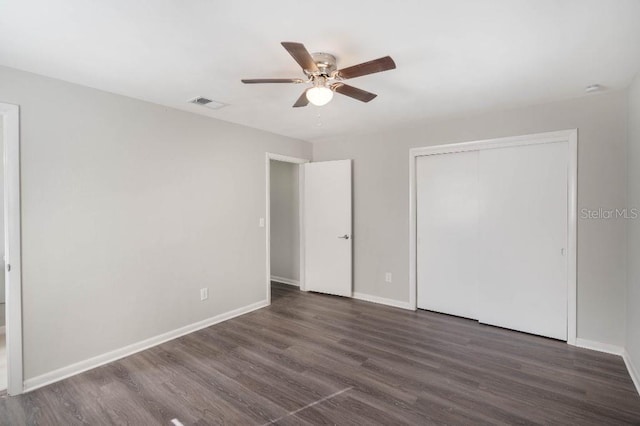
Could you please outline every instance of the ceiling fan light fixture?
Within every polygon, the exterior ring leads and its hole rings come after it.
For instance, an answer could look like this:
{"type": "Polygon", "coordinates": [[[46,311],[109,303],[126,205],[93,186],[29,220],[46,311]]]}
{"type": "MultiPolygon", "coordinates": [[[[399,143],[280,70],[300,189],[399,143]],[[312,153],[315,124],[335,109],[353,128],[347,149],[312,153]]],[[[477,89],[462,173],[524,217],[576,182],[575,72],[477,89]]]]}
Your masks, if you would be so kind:
{"type": "Polygon", "coordinates": [[[293,104],[293,108],[305,107],[310,103],[317,106],[327,105],[333,99],[333,91],[361,102],[367,103],[376,98],[376,94],[342,83],[345,80],[390,70],[395,69],[396,65],[391,57],[387,56],[341,69],[337,69],[335,56],[328,53],[318,52],[311,54],[302,43],[292,42],[282,42],[281,44],[300,66],[305,75],[306,79],[294,78],[285,79],[279,78],[241,79],[242,83],[246,84],[269,83],[312,83],[313,87],[306,89],[293,104]]]}
{"type": "Polygon", "coordinates": [[[331,101],[333,97],[333,91],[327,87],[317,86],[311,88],[306,91],[306,96],[310,103],[317,106],[321,106],[325,105],[331,101]]]}

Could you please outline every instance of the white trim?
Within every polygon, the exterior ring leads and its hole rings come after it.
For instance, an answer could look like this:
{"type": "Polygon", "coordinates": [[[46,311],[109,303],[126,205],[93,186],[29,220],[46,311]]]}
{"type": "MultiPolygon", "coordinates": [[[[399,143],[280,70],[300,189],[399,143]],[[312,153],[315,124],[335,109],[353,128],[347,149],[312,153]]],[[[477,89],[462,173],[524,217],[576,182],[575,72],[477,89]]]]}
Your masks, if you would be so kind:
{"type": "MultiPolygon", "coordinates": [[[[266,207],[265,217],[266,239],[266,297],[269,305],[271,302],[271,255],[270,245],[271,241],[270,206],[270,161],[272,160],[291,163],[301,165],[310,162],[310,160],[273,153],[266,152],[265,157],[265,175],[266,207]]],[[[300,261],[299,259],[300,280],[299,284],[300,290],[305,291],[304,268],[305,264],[304,243],[304,220],[303,216],[304,202],[304,167],[299,167],[298,179],[299,183],[299,245],[300,261]]]]}
{"type": "Polygon", "coordinates": [[[522,146],[536,144],[560,142],[568,142],[569,148],[568,183],[568,197],[569,201],[568,210],[568,233],[567,260],[568,264],[567,285],[568,289],[567,326],[567,344],[576,345],[577,313],[577,190],[577,151],[578,129],[567,130],[528,135],[491,139],[469,142],[414,148],[410,149],[409,158],[409,215],[409,293],[410,297],[409,304],[412,309],[417,309],[417,276],[416,240],[417,236],[416,213],[416,175],[415,168],[416,158],[420,156],[480,150],[505,147],[522,146]]]}
{"type": "Polygon", "coordinates": [[[409,174],[410,178],[409,183],[409,265],[409,305],[413,310],[417,310],[417,223],[417,215],[416,211],[417,195],[416,188],[417,188],[415,164],[417,155],[413,148],[409,150],[409,174]]]}
{"type": "Polygon", "coordinates": [[[415,310],[410,303],[406,302],[398,301],[393,299],[389,299],[362,293],[354,292],[352,298],[373,303],[385,305],[403,309],[410,310],[415,310]]]}
{"type": "Polygon", "coordinates": [[[446,144],[432,146],[420,147],[410,149],[411,156],[415,157],[429,155],[462,152],[482,150],[486,149],[529,145],[545,143],[562,142],[569,142],[574,132],[577,136],[577,129],[550,132],[534,134],[473,141],[469,142],[446,144]]]}
{"type": "Polygon", "coordinates": [[[279,283],[298,287],[300,286],[300,281],[291,279],[272,275],[271,277],[271,281],[274,281],[279,283]]]}
{"type": "Polygon", "coordinates": [[[624,347],[599,342],[581,338],[577,338],[575,342],[576,347],[593,350],[600,352],[621,356],[623,360],[638,394],[640,395],[640,376],[639,371],[633,363],[630,355],[624,347]]]}
{"type": "Polygon", "coordinates": [[[272,153],[267,152],[267,158],[270,160],[285,162],[297,164],[302,164],[310,162],[310,160],[301,158],[272,153]]]}
{"type": "Polygon", "coordinates": [[[263,300],[198,322],[155,336],[121,348],[96,356],[26,380],[24,383],[24,391],[29,392],[42,387],[81,373],[100,366],[131,355],[193,332],[259,309],[269,305],[268,300],[263,300]]]}
{"type": "Polygon", "coordinates": [[[567,315],[567,343],[575,346],[577,338],[577,229],[577,214],[578,206],[577,202],[578,168],[578,129],[569,130],[568,141],[569,149],[568,184],[568,216],[567,281],[568,288],[567,315]]]}
{"type": "Polygon", "coordinates": [[[3,120],[3,133],[4,189],[4,199],[5,261],[6,265],[11,265],[11,270],[5,269],[6,324],[7,368],[7,391],[9,395],[17,395],[23,393],[22,301],[21,264],[20,164],[20,129],[19,106],[0,102],[0,116],[3,120]]]}
{"type": "Polygon", "coordinates": [[[299,166],[299,242],[299,287],[301,291],[306,291],[306,273],[305,234],[306,225],[304,213],[305,205],[305,167],[299,166]]]}
{"type": "Polygon", "coordinates": [[[622,356],[625,351],[623,347],[619,346],[590,340],[581,338],[576,338],[575,346],[581,348],[593,350],[605,353],[622,356]]]}
{"type": "Polygon", "coordinates": [[[640,375],[639,371],[633,363],[630,355],[625,348],[622,356],[627,368],[632,380],[639,395],[640,395],[640,375]]]}

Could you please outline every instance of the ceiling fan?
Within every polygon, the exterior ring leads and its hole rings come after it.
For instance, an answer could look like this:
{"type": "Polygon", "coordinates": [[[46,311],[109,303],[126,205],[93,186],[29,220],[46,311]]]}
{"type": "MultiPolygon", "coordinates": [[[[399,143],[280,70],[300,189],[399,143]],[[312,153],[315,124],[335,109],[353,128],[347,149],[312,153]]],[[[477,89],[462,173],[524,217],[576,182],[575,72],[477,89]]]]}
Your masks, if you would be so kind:
{"type": "Polygon", "coordinates": [[[331,101],[334,92],[342,94],[363,102],[368,102],[374,99],[377,95],[343,83],[344,80],[384,71],[395,69],[396,65],[391,57],[387,56],[374,60],[338,70],[336,66],[336,57],[327,53],[309,53],[303,44],[294,42],[282,42],[281,44],[301,67],[307,78],[275,79],[246,79],[240,80],[245,84],[268,83],[312,83],[312,87],[306,89],[292,107],[302,107],[307,106],[309,102],[318,106],[324,105],[331,101]]]}

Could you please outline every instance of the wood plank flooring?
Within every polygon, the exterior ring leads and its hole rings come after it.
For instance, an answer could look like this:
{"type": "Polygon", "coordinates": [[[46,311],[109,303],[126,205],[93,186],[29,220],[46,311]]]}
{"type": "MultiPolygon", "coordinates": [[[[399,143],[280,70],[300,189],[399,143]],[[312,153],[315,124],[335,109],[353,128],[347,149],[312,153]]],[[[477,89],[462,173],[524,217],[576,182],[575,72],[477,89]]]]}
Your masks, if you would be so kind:
{"type": "Polygon", "coordinates": [[[301,293],[295,288],[273,283],[271,306],[183,337],[22,396],[0,398],[0,425],[40,424],[45,425],[107,424],[170,425],[174,418],[184,425],[228,424],[233,425],[314,425],[321,424],[358,425],[447,424],[451,425],[516,424],[595,425],[640,424],[640,399],[620,357],[572,347],[560,342],[483,325],[468,320],[422,311],[412,312],[339,297],[301,293]]]}

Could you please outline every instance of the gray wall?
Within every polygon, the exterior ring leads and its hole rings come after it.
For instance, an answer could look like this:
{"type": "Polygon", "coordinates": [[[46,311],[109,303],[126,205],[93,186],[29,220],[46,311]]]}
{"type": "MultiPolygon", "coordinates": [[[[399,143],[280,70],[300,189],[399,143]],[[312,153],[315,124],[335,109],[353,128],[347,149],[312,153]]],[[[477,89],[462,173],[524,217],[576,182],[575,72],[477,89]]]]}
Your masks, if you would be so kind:
{"type": "Polygon", "coordinates": [[[308,143],[100,91],[7,68],[0,68],[0,101],[21,105],[21,136],[24,366],[26,379],[255,302],[265,300],[265,228],[258,227],[259,217],[265,217],[265,151],[310,159],[311,148],[308,143]],[[199,288],[209,287],[209,299],[202,303],[199,298],[199,288]]]}
{"type": "MultiPolygon", "coordinates": [[[[408,270],[409,236],[408,182],[409,148],[575,128],[579,128],[579,143],[578,200],[579,208],[613,208],[626,205],[626,127],[627,99],[626,92],[611,92],[571,100],[496,112],[491,112],[448,120],[429,122],[388,131],[375,132],[375,123],[371,123],[373,133],[345,136],[314,144],[314,160],[354,159],[354,291],[405,302],[409,300],[408,270]],[[384,271],[393,272],[393,283],[384,283],[384,271]]],[[[578,224],[578,337],[623,346],[625,339],[624,323],[626,246],[625,225],[622,221],[580,220],[578,224]]]]}
{"type": "Polygon", "coordinates": [[[270,161],[271,165],[270,175],[271,183],[270,205],[271,215],[271,276],[283,278],[299,282],[299,195],[298,172],[299,166],[296,164],[277,161],[270,161]]]}
{"type": "MultiPolygon", "coordinates": [[[[627,333],[627,350],[637,371],[640,372],[640,218],[633,220],[627,220],[628,244],[627,278],[628,282],[626,311],[627,315],[626,329],[627,333]]],[[[640,73],[635,79],[629,91],[628,150],[627,158],[628,162],[628,208],[635,208],[640,209],[640,73]]]]}

